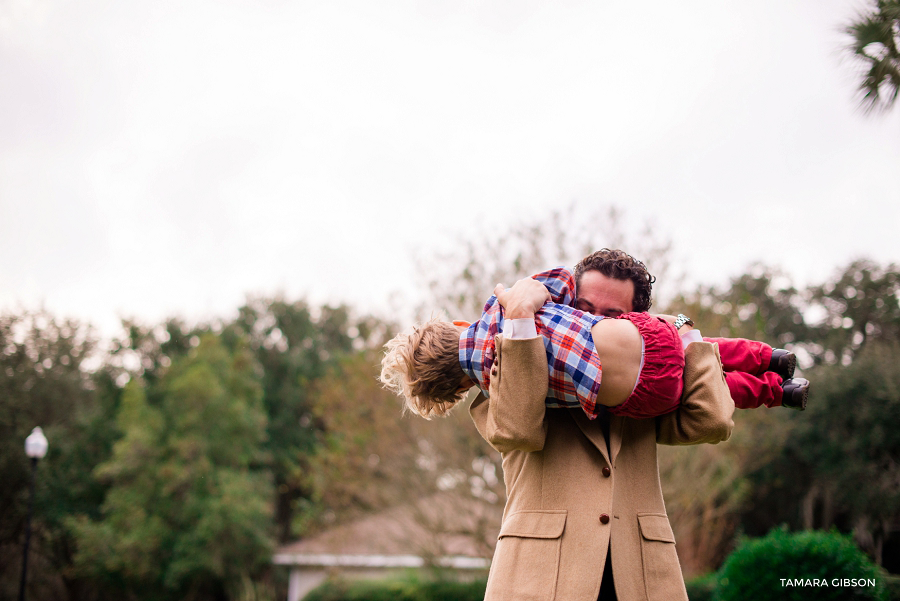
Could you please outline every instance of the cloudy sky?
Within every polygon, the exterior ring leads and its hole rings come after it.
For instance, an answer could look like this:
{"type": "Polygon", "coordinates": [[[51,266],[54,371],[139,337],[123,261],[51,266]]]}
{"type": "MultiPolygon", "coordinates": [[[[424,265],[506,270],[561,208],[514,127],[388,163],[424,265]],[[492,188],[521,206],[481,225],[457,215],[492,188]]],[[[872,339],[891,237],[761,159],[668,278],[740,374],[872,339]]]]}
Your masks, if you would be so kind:
{"type": "Polygon", "coordinates": [[[677,263],[697,282],[720,283],[757,260],[781,266],[800,282],[821,280],[855,257],[900,262],[900,109],[877,119],[859,112],[854,94],[856,70],[843,54],[841,28],[863,4],[846,0],[666,1],[403,0],[361,1],[216,0],[0,0],[0,309],[37,308],[89,320],[108,333],[123,315],[153,321],[175,313],[191,319],[230,315],[248,294],[283,292],[318,302],[346,301],[367,312],[415,295],[413,259],[442,246],[574,203],[579,212],[617,205],[632,225],[652,220],[662,236],[671,238],[677,263]]]}

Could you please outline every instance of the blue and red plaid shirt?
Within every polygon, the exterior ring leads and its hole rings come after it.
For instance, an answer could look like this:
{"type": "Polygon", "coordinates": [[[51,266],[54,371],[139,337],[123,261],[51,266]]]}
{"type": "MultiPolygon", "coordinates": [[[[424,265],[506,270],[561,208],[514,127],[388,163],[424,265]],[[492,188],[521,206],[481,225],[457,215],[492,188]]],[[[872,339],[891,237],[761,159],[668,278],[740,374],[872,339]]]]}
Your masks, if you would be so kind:
{"type": "MultiPolygon", "coordinates": [[[[572,272],[560,267],[532,276],[549,290],[551,298],[534,317],[538,335],[543,337],[549,365],[549,378],[546,404],[548,408],[582,408],[590,419],[595,419],[599,413],[596,403],[602,372],[591,334],[591,328],[603,318],[575,310],[575,284],[572,272]]],[[[481,319],[471,324],[460,336],[459,357],[462,370],[476,382],[484,394],[489,393],[490,371],[495,355],[494,337],[503,330],[503,310],[494,295],[485,304],[481,319]]]]}

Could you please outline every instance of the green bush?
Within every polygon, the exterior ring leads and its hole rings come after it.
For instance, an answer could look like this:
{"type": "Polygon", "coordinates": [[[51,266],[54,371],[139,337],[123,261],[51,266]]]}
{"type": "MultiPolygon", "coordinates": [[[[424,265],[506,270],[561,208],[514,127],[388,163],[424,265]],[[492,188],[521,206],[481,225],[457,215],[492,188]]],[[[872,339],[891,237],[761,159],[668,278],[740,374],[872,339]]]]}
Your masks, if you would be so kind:
{"type": "Polygon", "coordinates": [[[892,575],[887,575],[885,578],[885,582],[888,593],[888,599],[891,601],[900,601],[900,576],[892,575]]]}
{"type": "Polygon", "coordinates": [[[692,601],[713,601],[718,576],[716,573],[712,573],[689,580],[685,582],[689,600],[692,601]]]}
{"type": "Polygon", "coordinates": [[[303,601],[426,601],[419,593],[418,587],[412,583],[399,581],[352,581],[340,579],[342,580],[329,580],[309,593],[303,601]]]}
{"type": "Polygon", "coordinates": [[[487,581],[483,579],[470,582],[459,582],[441,579],[435,580],[420,580],[415,577],[401,580],[329,580],[309,593],[303,601],[483,601],[487,581]]]}
{"type": "Polygon", "coordinates": [[[743,540],[740,545],[728,558],[720,571],[716,588],[716,598],[720,601],[747,601],[770,600],[800,601],[811,599],[818,601],[841,601],[864,600],[887,601],[887,591],[881,571],[847,537],[835,532],[808,531],[792,533],[780,529],[771,531],[765,538],[743,540]],[[852,587],[854,579],[864,583],[852,587]],[[874,586],[865,584],[874,581],[874,586]]]}
{"type": "Polygon", "coordinates": [[[486,580],[482,579],[469,582],[458,582],[446,580],[440,580],[424,583],[422,590],[427,601],[483,601],[486,587],[486,580]]]}

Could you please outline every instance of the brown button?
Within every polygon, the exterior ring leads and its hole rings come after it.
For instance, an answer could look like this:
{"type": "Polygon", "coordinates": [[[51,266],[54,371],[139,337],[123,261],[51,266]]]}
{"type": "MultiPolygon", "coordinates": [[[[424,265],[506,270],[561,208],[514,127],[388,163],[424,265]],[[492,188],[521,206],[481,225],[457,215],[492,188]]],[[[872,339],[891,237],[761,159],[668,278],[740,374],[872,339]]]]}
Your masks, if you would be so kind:
{"type": "Polygon", "coordinates": [[[604,477],[610,477],[611,473],[611,471],[609,467],[603,467],[602,469],[602,473],[604,477]]]}
{"type": "Polygon", "coordinates": [[[608,523],[610,519],[609,515],[604,513],[599,516],[599,520],[602,524],[606,524],[608,523]]]}

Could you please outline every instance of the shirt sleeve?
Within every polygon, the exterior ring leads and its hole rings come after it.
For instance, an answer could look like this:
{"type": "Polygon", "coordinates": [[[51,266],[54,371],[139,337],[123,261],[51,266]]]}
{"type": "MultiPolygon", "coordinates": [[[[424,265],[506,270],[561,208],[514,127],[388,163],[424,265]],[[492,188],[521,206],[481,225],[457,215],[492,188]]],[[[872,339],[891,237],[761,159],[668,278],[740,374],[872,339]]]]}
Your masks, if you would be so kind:
{"type": "Polygon", "coordinates": [[[535,324],[533,318],[527,317],[526,318],[512,319],[504,320],[504,336],[508,339],[514,339],[516,340],[534,338],[538,336],[535,324]]]}
{"type": "Polygon", "coordinates": [[[693,329],[680,336],[681,337],[683,348],[686,348],[690,343],[695,342],[702,342],[703,340],[702,336],[699,330],[693,329]]]}

